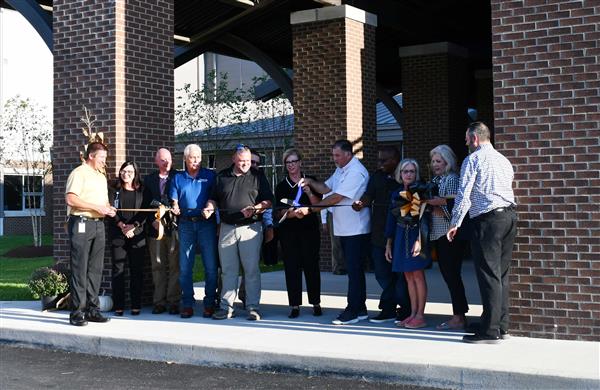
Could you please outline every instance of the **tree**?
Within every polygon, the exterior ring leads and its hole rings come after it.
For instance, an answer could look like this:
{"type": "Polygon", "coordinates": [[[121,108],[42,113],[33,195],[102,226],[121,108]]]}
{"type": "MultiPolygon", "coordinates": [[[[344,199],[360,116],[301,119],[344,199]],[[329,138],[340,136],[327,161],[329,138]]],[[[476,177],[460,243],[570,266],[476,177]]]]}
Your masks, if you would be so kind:
{"type": "Polygon", "coordinates": [[[213,81],[206,83],[198,90],[192,90],[189,84],[178,90],[182,96],[177,96],[178,102],[175,113],[175,126],[178,142],[184,143],[201,141],[210,144],[211,151],[218,152],[231,146],[232,140],[239,140],[243,132],[271,134],[275,131],[291,129],[293,119],[289,116],[292,112],[292,107],[289,101],[281,95],[265,102],[254,100],[254,90],[257,85],[266,81],[266,77],[254,78],[251,86],[239,88],[230,88],[227,73],[220,73],[217,79],[215,72],[208,73],[208,79],[213,81]]]}
{"type": "Polygon", "coordinates": [[[0,160],[5,167],[11,167],[17,172],[23,172],[23,186],[22,190],[25,198],[25,207],[29,212],[31,219],[33,235],[33,245],[42,246],[42,228],[43,206],[40,201],[39,193],[47,176],[51,173],[52,167],[50,156],[50,150],[52,143],[52,127],[45,115],[42,108],[36,103],[28,98],[23,100],[19,95],[6,101],[0,119],[1,126],[0,141],[0,160]]]}

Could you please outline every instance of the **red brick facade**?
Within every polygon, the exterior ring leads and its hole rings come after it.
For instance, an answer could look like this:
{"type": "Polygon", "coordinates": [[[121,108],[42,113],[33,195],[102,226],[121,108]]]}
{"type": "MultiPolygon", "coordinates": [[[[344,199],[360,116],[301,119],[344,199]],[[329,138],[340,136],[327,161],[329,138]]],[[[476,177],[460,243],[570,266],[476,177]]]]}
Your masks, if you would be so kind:
{"type": "MultiPolygon", "coordinates": [[[[294,106],[294,145],[304,153],[304,168],[306,173],[314,175],[324,181],[336,170],[331,157],[331,146],[337,139],[347,139],[353,143],[356,154],[371,171],[375,166],[376,155],[375,80],[375,27],[347,18],[339,18],[331,20],[293,24],[294,106]]],[[[329,238],[323,235],[322,241],[321,262],[322,269],[331,270],[329,238]]]]}
{"type": "Polygon", "coordinates": [[[464,133],[468,124],[467,115],[467,98],[468,84],[466,59],[443,52],[443,54],[436,54],[401,57],[401,77],[403,88],[403,111],[404,115],[403,132],[403,147],[404,157],[414,158],[419,162],[422,179],[429,179],[429,151],[441,143],[450,145],[460,159],[466,155],[466,148],[464,144],[464,133]]]}
{"type": "Polygon", "coordinates": [[[519,205],[519,231],[512,269],[511,318],[511,331],[525,336],[568,339],[600,340],[600,192],[600,64],[600,30],[600,4],[590,1],[508,1],[492,0],[492,13],[495,132],[496,147],[513,162],[516,173],[516,194],[519,205]]]}
{"type": "MultiPolygon", "coordinates": [[[[95,129],[104,131],[109,146],[108,175],[113,178],[124,159],[135,159],[144,174],[153,169],[153,156],[156,149],[163,146],[172,148],[174,140],[173,113],[174,105],[173,66],[173,0],[160,0],[152,2],[129,0],[106,2],[88,2],[65,0],[54,0],[53,7],[54,62],[54,144],[53,153],[54,173],[54,256],[56,261],[69,261],[69,243],[64,228],[66,208],[64,198],[66,180],[71,170],[79,164],[79,151],[86,140],[81,131],[82,106],[86,106],[96,117],[95,129]]],[[[110,279],[110,256],[107,250],[103,287],[108,287],[110,279]]]]}

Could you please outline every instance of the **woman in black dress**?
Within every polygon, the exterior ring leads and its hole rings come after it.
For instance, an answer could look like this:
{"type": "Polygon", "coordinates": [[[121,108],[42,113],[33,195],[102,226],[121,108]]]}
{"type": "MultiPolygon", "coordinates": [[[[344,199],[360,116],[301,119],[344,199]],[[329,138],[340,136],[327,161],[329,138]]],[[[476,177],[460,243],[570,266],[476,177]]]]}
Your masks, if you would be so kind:
{"type": "Polygon", "coordinates": [[[144,200],[142,187],[138,167],[134,161],[125,161],[119,171],[119,179],[115,189],[110,191],[111,204],[119,210],[109,223],[109,230],[113,260],[112,275],[113,298],[115,315],[122,316],[124,311],[125,301],[125,267],[127,262],[129,267],[131,314],[136,315],[140,314],[143,282],[143,272],[146,242],[145,238],[144,225],[147,216],[144,212],[122,211],[118,209],[134,209],[147,208],[148,206],[144,200]]]}
{"type": "MultiPolygon", "coordinates": [[[[299,316],[299,307],[302,303],[302,272],[304,272],[309,302],[313,307],[313,315],[319,316],[323,313],[320,304],[320,277],[319,262],[320,240],[320,222],[318,218],[318,213],[312,213],[306,216],[296,214],[295,210],[291,208],[284,208],[273,214],[279,221],[285,214],[285,218],[279,225],[278,232],[282,249],[289,304],[291,308],[289,318],[295,318],[299,316]]],[[[277,186],[275,191],[276,205],[282,207],[288,206],[280,201],[284,198],[295,200],[298,204],[305,205],[317,203],[321,200],[321,195],[313,192],[306,185],[302,191],[302,181],[305,177],[317,180],[311,176],[305,176],[302,172],[302,157],[299,151],[295,149],[288,149],[283,154],[283,161],[288,174],[277,186]]]]}

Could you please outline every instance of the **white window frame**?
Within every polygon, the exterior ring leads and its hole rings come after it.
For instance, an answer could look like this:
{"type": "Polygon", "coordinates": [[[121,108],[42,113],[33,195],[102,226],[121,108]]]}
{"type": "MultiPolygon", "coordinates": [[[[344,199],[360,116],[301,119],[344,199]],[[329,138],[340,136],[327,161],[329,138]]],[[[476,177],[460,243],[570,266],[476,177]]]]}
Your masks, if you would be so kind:
{"type": "MultiPolygon", "coordinates": [[[[21,210],[3,210],[4,214],[4,217],[28,217],[32,215],[41,216],[46,216],[45,207],[45,187],[46,185],[43,174],[39,173],[34,173],[32,174],[23,169],[14,168],[10,168],[2,171],[2,191],[4,191],[5,181],[5,176],[21,176],[22,185],[23,185],[22,199],[23,209],[21,210]],[[36,176],[41,178],[41,192],[32,192],[30,193],[25,191],[25,185],[24,181],[26,176],[36,176]],[[32,209],[26,208],[26,198],[28,194],[40,196],[40,208],[32,209]]],[[[4,205],[0,206],[4,208],[4,205]]]]}

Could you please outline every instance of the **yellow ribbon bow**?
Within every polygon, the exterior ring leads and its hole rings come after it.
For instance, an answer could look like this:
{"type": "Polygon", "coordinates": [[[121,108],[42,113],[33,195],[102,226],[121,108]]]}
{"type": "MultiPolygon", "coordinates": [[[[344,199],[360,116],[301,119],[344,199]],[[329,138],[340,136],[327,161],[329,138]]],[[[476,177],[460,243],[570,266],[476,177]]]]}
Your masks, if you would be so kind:
{"type": "Polygon", "coordinates": [[[412,194],[411,192],[407,191],[401,191],[399,194],[401,198],[405,199],[408,203],[400,207],[400,212],[402,217],[403,217],[410,213],[411,216],[420,216],[421,206],[421,200],[419,194],[417,193],[412,194]]]}

